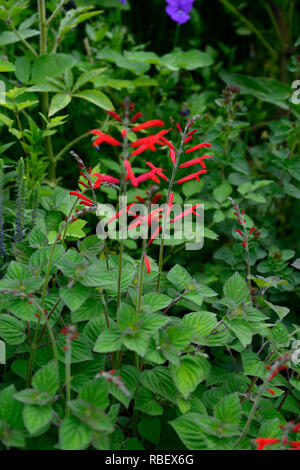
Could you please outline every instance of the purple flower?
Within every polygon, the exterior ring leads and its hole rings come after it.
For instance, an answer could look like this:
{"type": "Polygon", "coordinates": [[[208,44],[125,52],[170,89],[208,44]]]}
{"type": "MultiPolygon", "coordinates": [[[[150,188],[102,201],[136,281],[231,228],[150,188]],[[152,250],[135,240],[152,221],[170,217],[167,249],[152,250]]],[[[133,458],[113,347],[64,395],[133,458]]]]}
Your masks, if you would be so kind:
{"type": "Polygon", "coordinates": [[[126,4],[126,0],[119,0],[124,6],[126,4]]]}
{"type": "Polygon", "coordinates": [[[183,24],[187,22],[190,18],[190,17],[188,13],[192,10],[194,0],[166,0],[167,2],[166,12],[171,18],[171,19],[180,24],[183,24]]]}

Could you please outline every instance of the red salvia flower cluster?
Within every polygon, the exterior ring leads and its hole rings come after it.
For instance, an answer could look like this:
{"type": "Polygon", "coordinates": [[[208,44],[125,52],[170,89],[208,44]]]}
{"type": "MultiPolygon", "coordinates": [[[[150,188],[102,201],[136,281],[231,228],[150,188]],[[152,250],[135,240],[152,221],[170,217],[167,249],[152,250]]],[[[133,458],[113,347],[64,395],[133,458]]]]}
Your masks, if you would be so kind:
{"type": "Polygon", "coordinates": [[[231,203],[234,210],[234,215],[236,216],[237,220],[237,221],[240,225],[242,230],[238,229],[234,230],[244,239],[242,243],[240,244],[246,249],[248,249],[249,239],[250,235],[251,235],[255,228],[256,227],[252,227],[248,233],[248,231],[246,225],[246,221],[245,214],[244,210],[240,211],[239,205],[230,197],[228,198],[231,203]]]}
{"type": "Polygon", "coordinates": [[[288,446],[286,450],[300,450],[300,441],[294,440],[289,440],[288,435],[291,433],[296,433],[300,432],[300,421],[296,426],[294,421],[289,421],[286,425],[282,425],[278,426],[283,430],[282,438],[264,437],[257,437],[254,441],[257,446],[256,450],[264,450],[266,446],[272,445],[280,443],[284,446],[288,446]]]}
{"type": "Polygon", "coordinates": [[[287,353],[282,356],[278,357],[278,358],[272,365],[268,365],[267,364],[266,369],[270,371],[269,377],[267,379],[269,382],[280,372],[289,368],[288,367],[286,364],[286,363],[289,359],[289,354],[287,353]]]}

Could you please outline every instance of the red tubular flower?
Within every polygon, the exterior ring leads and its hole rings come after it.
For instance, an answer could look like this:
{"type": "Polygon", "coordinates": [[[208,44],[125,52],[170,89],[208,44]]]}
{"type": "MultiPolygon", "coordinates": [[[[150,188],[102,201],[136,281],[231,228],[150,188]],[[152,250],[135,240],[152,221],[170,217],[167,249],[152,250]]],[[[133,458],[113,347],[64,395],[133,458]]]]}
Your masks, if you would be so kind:
{"type": "MultiPolygon", "coordinates": [[[[123,213],[123,209],[122,209],[116,213],[107,223],[107,225],[111,223],[115,220],[119,218],[123,213]]],[[[132,215],[136,215],[129,210],[135,203],[134,202],[126,206],[126,212],[131,214],[132,215]]]]}
{"type": "Polygon", "coordinates": [[[127,175],[131,182],[134,187],[137,187],[138,185],[138,183],[134,174],[132,170],[130,162],[128,160],[124,160],[124,164],[127,174],[127,175]]]}
{"type": "Polygon", "coordinates": [[[132,124],[133,123],[137,121],[143,114],[141,112],[137,112],[131,119],[132,124]]]}
{"type": "Polygon", "coordinates": [[[262,450],[268,445],[276,444],[276,443],[280,442],[280,440],[275,438],[268,437],[264,438],[262,437],[258,437],[260,438],[255,439],[255,441],[254,441],[258,446],[256,450],[262,450]]]}
{"type": "Polygon", "coordinates": [[[193,151],[197,150],[201,148],[207,147],[211,147],[211,144],[209,143],[203,143],[196,145],[186,150],[185,153],[189,153],[193,151]]]}
{"type": "Polygon", "coordinates": [[[162,198],[162,194],[158,193],[159,194],[156,194],[153,198],[151,202],[151,204],[156,204],[157,201],[162,198]]]}
{"type": "Polygon", "coordinates": [[[182,183],[190,180],[196,178],[197,181],[199,181],[198,175],[199,177],[199,175],[207,172],[207,170],[201,170],[195,173],[192,173],[192,174],[178,180],[176,183],[182,183]]]}
{"type": "Polygon", "coordinates": [[[193,130],[188,132],[188,136],[189,136],[197,132],[197,129],[195,129],[193,130]]]}
{"type": "Polygon", "coordinates": [[[120,142],[109,135],[107,134],[102,133],[101,131],[97,129],[94,129],[89,132],[94,135],[98,135],[99,137],[95,139],[94,143],[93,141],[93,146],[97,146],[103,144],[101,143],[106,143],[113,146],[120,146],[121,144],[120,142]]]}
{"type": "Polygon", "coordinates": [[[117,184],[121,181],[119,179],[109,175],[97,173],[97,172],[92,175],[98,177],[93,186],[95,190],[96,189],[100,187],[102,182],[113,183],[113,184],[117,184]]]}
{"type": "Polygon", "coordinates": [[[201,206],[201,203],[191,206],[193,207],[184,211],[180,214],[170,221],[170,223],[173,223],[183,218],[187,215],[189,214],[195,209],[200,206],[201,206]]]}
{"type": "Polygon", "coordinates": [[[153,169],[153,172],[163,179],[167,181],[168,181],[168,179],[163,173],[164,169],[160,168],[157,167],[150,162],[145,162],[147,165],[153,169]]]}
{"type": "Polygon", "coordinates": [[[300,421],[292,430],[292,432],[296,432],[294,433],[300,432],[300,421]]]}
{"type": "Polygon", "coordinates": [[[69,194],[72,195],[73,195],[93,205],[94,204],[92,200],[89,198],[76,191],[70,191],[69,194]]]}
{"type": "Polygon", "coordinates": [[[136,177],[136,180],[138,184],[145,181],[150,180],[151,180],[159,184],[160,182],[160,181],[157,177],[154,171],[153,170],[144,173],[136,177]]]}
{"type": "Polygon", "coordinates": [[[138,195],[134,197],[141,203],[144,204],[145,202],[144,198],[142,198],[142,197],[138,195]]]}
{"type": "Polygon", "coordinates": [[[157,150],[154,144],[158,144],[162,137],[170,131],[166,130],[163,130],[159,132],[159,133],[138,139],[134,142],[130,143],[130,146],[138,149],[132,153],[132,155],[136,155],[148,149],[155,151],[157,150]]]}
{"type": "Polygon", "coordinates": [[[149,241],[148,244],[149,245],[151,244],[158,234],[162,229],[162,228],[160,225],[154,232],[149,241]]]}
{"type": "Polygon", "coordinates": [[[177,130],[178,128],[179,133],[182,133],[182,129],[180,125],[178,124],[176,124],[177,130]]]}
{"type": "Polygon", "coordinates": [[[252,227],[249,232],[249,235],[252,233],[255,228],[256,227],[252,227]]]}
{"type": "Polygon", "coordinates": [[[242,232],[238,229],[235,229],[236,233],[237,231],[243,238],[243,236],[242,232]]]}
{"type": "Polygon", "coordinates": [[[84,205],[90,207],[91,207],[95,204],[92,203],[92,204],[86,201],[80,201],[79,203],[80,205],[84,205]]]}
{"type": "Polygon", "coordinates": [[[191,166],[199,163],[202,167],[202,168],[206,169],[206,167],[204,163],[203,164],[203,159],[208,158],[212,158],[212,156],[210,155],[203,155],[202,157],[196,158],[188,161],[178,166],[181,168],[183,168],[191,166]]]}
{"type": "Polygon", "coordinates": [[[160,137],[160,140],[157,142],[161,145],[167,145],[170,149],[175,150],[175,148],[173,144],[167,139],[164,137],[160,137]]]}
{"type": "Polygon", "coordinates": [[[274,396],[275,396],[275,391],[273,389],[269,388],[267,388],[267,391],[274,396]]]}
{"type": "Polygon", "coordinates": [[[122,122],[121,118],[115,111],[111,110],[107,111],[107,114],[111,115],[111,116],[119,122],[122,122]]]}
{"type": "Polygon", "coordinates": [[[298,448],[300,451],[300,441],[291,441],[288,443],[294,447],[298,448]]]}
{"type": "Polygon", "coordinates": [[[88,185],[81,181],[80,181],[77,183],[83,186],[87,189],[89,188],[88,185]]]}
{"type": "Polygon", "coordinates": [[[193,137],[191,136],[187,136],[184,140],[184,144],[186,144],[193,140],[193,137]]]}
{"type": "Polygon", "coordinates": [[[132,128],[132,131],[136,132],[137,131],[157,126],[162,127],[164,126],[164,122],[158,119],[153,120],[147,121],[143,123],[132,128]]]}
{"type": "Polygon", "coordinates": [[[127,134],[127,130],[126,129],[122,129],[121,134],[124,140],[124,138],[125,138],[127,134]]]}
{"type": "Polygon", "coordinates": [[[151,274],[151,268],[150,261],[147,255],[146,256],[146,252],[144,255],[144,259],[148,275],[150,272],[151,274]]]}
{"type": "Polygon", "coordinates": [[[175,166],[175,153],[174,149],[171,148],[169,153],[169,157],[170,157],[172,161],[173,167],[175,166]]]}

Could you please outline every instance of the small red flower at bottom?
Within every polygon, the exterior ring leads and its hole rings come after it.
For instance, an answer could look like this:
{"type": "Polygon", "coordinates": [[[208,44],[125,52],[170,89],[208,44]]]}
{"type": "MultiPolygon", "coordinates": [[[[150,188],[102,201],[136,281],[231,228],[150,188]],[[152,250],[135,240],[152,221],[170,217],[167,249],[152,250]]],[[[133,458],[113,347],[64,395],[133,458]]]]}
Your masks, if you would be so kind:
{"type": "Polygon", "coordinates": [[[151,268],[150,261],[147,255],[145,253],[144,255],[144,259],[148,275],[150,272],[151,274],[151,268]]]}
{"type": "Polygon", "coordinates": [[[269,437],[263,438],[264,437],[260,437],[254,440],[256,441],[254,441],[257,445],[257,449],[255,450],[262,450],[268,445],[276,444],[276,443],[280,442],[280,439],[273,438],[269,437]]]}

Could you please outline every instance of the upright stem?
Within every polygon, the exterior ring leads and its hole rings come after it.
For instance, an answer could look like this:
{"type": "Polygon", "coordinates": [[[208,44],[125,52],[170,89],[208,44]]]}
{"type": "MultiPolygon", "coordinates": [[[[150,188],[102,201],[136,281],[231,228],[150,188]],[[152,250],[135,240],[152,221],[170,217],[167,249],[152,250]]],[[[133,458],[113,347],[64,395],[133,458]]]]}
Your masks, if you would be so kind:
{"type": "Polygon", "coordinates": [[[65,377],[66,397],[66,401],[65,414],[67,417],[70,413],[69,403],[71,399],[71,359],[72,349],[71,340],[67,340],[66,344],[65,361],[65,377]]]}
{"type": "Polygon", "coordinates": [[[141,258],[140,263],[139,281],[138,294],[137,309],[137,313],[140,313],[143,285],[144,265],[144,256],[146,252],[146,247],[147,239],[145,238],[144,237],[143,241],[141,258]]]}

